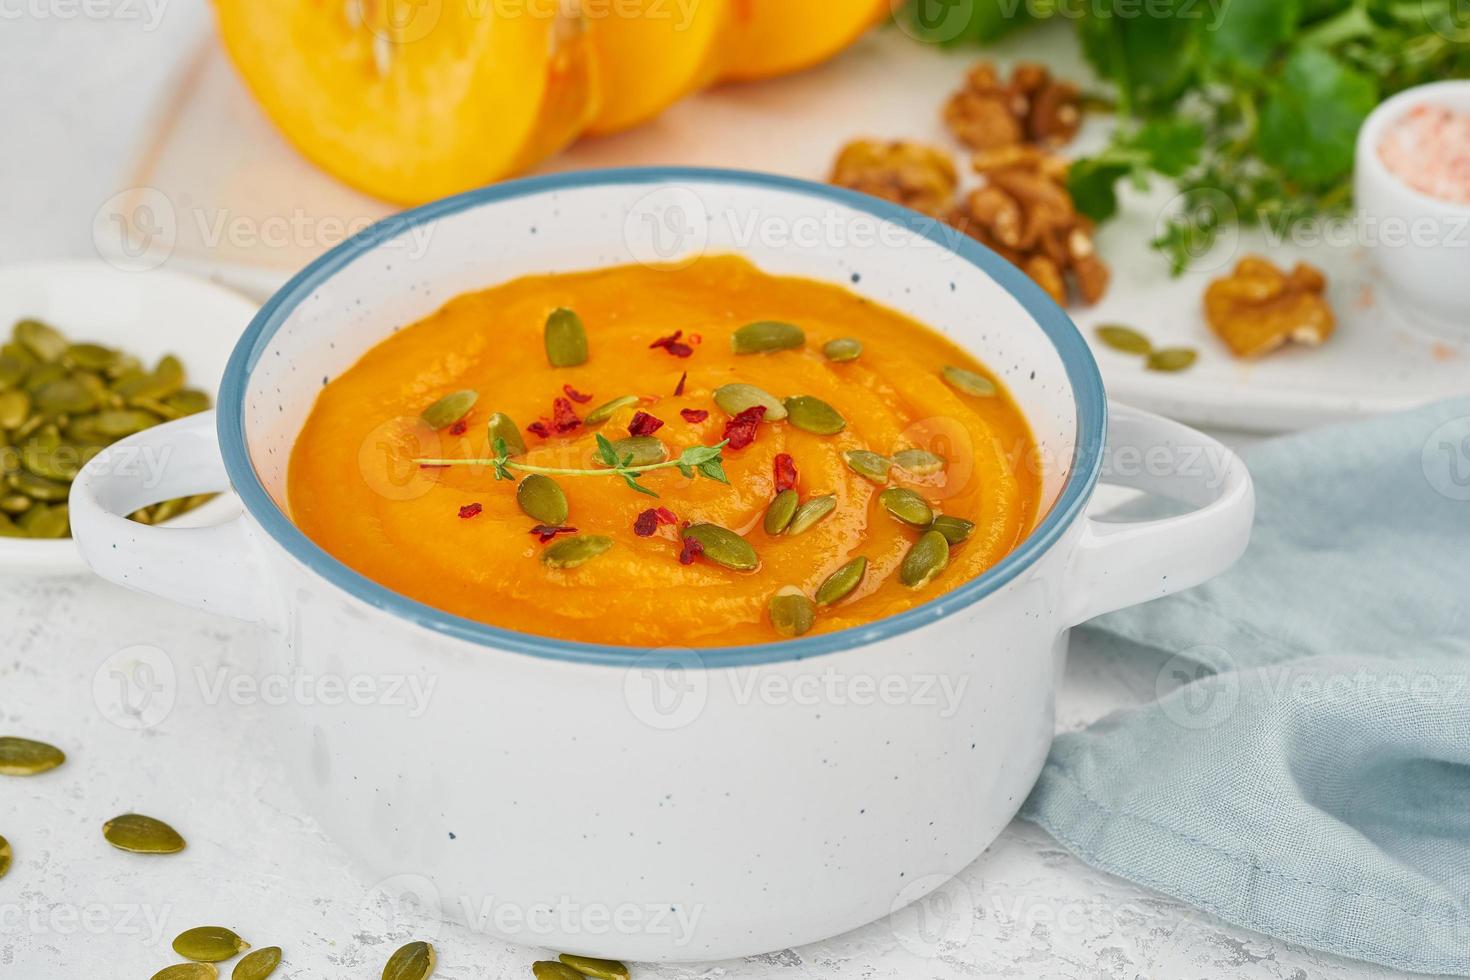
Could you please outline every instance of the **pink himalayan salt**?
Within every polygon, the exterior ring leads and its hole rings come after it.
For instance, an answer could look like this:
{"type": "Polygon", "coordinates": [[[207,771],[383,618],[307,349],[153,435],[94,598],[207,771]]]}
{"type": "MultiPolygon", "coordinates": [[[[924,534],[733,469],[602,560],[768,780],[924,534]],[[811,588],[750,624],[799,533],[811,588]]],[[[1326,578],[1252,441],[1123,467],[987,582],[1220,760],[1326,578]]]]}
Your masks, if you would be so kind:
{"type": "Polygon", "coordinates": [[[1470,203],[1470,113],[1455,111],[1440,105],[1421,104],[1411,110],[1389,127],[1378,148],[1379,156],[1387,168],[1416,190],[1433,197],[1456,203],[1470,203]]]}

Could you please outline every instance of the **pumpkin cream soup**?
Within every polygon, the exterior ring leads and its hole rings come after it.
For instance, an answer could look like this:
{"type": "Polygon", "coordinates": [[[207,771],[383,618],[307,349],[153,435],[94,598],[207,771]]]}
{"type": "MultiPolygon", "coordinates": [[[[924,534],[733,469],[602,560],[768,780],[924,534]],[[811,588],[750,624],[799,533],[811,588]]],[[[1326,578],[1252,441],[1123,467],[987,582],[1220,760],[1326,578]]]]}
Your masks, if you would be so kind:
{"type": "Polygon", "coordinates": [[[739,257],[712,257],[680,269],[634,266],[522,279],[457,298],[431,317],[396,332],[323,389],[293,449],[287,487],[292,518],[321,547],[371,579],[434,607],[504,628],[563,639],[629,645],[733,646],[854,627],[902,612],[971,580],[1005,556],[1033,527],[1041,488],[1030,432],[1015,405],[982,365],[939,334],[841,288],[808,280],[767,276],[739,257]]]}

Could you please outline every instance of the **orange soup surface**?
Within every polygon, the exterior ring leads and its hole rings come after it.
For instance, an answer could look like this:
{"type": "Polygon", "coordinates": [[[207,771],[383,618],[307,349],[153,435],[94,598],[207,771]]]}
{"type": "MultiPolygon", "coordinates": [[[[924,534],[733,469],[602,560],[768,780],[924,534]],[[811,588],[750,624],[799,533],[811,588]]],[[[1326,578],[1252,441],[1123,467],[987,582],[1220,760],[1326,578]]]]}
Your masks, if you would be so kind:
{"type": "MultiPolygon", "coordinates": [[[[742,258],[705,257],[684,268],[633,266],[524,278],[455,299],[432,316],[397,331],[324,387],[293,449],[287,486],[291,519],[325,550],[375,582],[441,610],[517,631],[570,640],[623,645],[712,647],[767,642],[860,626],[902,612],[970,581],[1005,557],[1034,527],[1041,491],[1031,434],[1016,405],[981,363],[936,332],[836,285],[766,275],[742,258]],[[616,445],[631,429],[645,434],[640,450],[673,461],[691,447],[723,447],[719,464],[687,475],[675,466],[629,474],[646,495],[597,459],[600,437],[616,445]],[[517,485],[539,469],[562,491],[567,516],[554,528],[523,511],[517,485]],[[766,530],[767,512],[794,469],[798,517],[777,534],[766,530]],[[752,385],[774,397],[773,421],[730,401],[730,384],[752,385]],[[587,356],[574,366],[553,366],[545,336],[555,313],[558,360],[578,360],[571,320],[583,325],[587,356]],[[497,415],[508,419],[527,449],[506,442],[499,475],[489,423],[497,415]],[[857,584],[835,601],[828,578],[860,557],[867,561],[857,584]],[[788,325],[739,334],[772,351],[737,354],[734,338],[749,323],[788,325]],[[448,394],[467,391],[476,393],[467,415],[450,406],[422,415],[448,394]],[[634,399],[591,426],[583,421],[599,407],[624,397],[634,399]],[[701,552],[687,540],[717,541],[722,529],[740,538],[701,552]],[[942,522],[927,526],[913,494],[942,522]],[[731,567],[712,558],[752,557],[731,567]],[[426,466],[419,460],[478,461],[426,466]]],[[[544,517],[545,492],[528,499],[544,517]]]]}

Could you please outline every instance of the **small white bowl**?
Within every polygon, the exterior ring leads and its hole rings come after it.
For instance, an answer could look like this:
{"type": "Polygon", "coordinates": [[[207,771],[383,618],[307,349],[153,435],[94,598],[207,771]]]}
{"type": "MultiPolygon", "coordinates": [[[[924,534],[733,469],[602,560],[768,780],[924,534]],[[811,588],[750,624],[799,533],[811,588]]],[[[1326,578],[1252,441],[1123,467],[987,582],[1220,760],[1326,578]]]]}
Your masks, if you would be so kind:
{"type": "MultiPolygon", "coordinates": [[[[13,323],[28,316],[52,324],[74,341],[91,341],[125,350],[150,363],[166,353],[175,353],[185,366],[189,385],[216,395],[231,348],[255,313],[255,305],[234,293],[213,284],[168,271],[126,272],[99,261],[64,261],[0,267],[0,337],[8,339],[13,323]]],[[[0,572],[47,575],[78,574],[89,571],[72,539],[38,540],[0,538],[0,572]]],[[[200,526],[218,523],[239,512],[238,499],[227,494],[170,522],[169,526],[200,526]]]]}
{"type": "Polygon", "coordinates": [[[1378,152],[1386,131],[1416,106],[1427,104],[1444,106],[1459,112],[1470,112],[1470,79],[1430,83],[1405,90],[1379,105],[1360,128],[1356,150],[1356,198],[1364,243],[1370,245],[1387,287],[1389,305],[1398,309],[1410,325],[1437,336],[1459,342],[1470,342],[1470,211],[1470,205],[1437,198],[1414,189],[1386,166],[1378,152]]]}

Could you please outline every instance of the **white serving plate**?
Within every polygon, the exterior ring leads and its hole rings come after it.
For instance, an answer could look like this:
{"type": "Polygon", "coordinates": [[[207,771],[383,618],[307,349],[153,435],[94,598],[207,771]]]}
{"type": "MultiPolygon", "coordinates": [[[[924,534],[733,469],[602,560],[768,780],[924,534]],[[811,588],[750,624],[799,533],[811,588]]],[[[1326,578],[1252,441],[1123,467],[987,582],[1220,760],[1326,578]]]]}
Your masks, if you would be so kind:
{"type": "MultiPolygon", "coordinates": [[[[1116,278],[1102,305],[1068,310],[1088,335],[1098,322],[1122,321],[1144,330],[1159,344],[1200,348],[1201,363],[1179,376],[1146,373],[1137,360],[1097,349],[1110,396],[1196,424],[1276,432],[1411,406],[1470,390],[1470,351],[1422,335],[1378,300],[1373,272],[1363,250],[1349,244],[1277,249],[1256,232],[1225,243],[1183,279],[1171,279],[1164,260],[1148,247],[1158,216],[1173,194],[1162,185],[1149,195],[1125,195],[1125,214],[1104,227],[1098,243],[1116,278]],[[1251,364],[1235,360],[1211,334],[1201,315],[1201,295],[1208,278],[1244,250],[1263,251],[1279,261],[1304,255],[1327,272],[1341,329],[1321,350],[1288,349],[1251,364]]],[[[122,184],[131,190],[109,203],[125,216],[142,206],[145,218],[169,217],[162,243],[174,267],[206,271],[263,299],[305,263],[342,239],[342,231],[391,213],[392,207],[349,190],[302,160],[261,114],[213,40],[188,67],[184,96],[142,146],[140,163],[122,184]]],[[[953,147],[939,117],[941,104],[979,53],[927,47],[890,27],[876,30],[845,55],[815,70],[765,83],[727,86],[689,98],[649,124],[624,134],[584,141],[540,168],[544,172],[640,165],[693,165],[747,168],[822,181],[842,143],[860,136],[919,139],[953,147]]],[[[1004,64],[1019,59],[1043,60],[1067,78],[1089,78],[1068,23],[1021,33],[984,53],[1004,64]]],[[[1069,152],[1085,154],[1106,143],[1111,120],[1094,117],[1069,152]]],[[[118,249],[113,233],[98,238],[104,254],[118,249]]]]}
{"type": "MultiPolygon", "coordinates": [[[[8,339],[11,326],[19,319],[33,317],[55,326],[76,341],[91,341],[127,350],[150,363],[167,353],[175,353],[185,365],[190,385],[216,395],[233,342],[253,317],[255,305],[223,287],[162,269],[136,273],[122,271],[99,261],[69,261],[0,267],[0,332],[8,339]]],[[[0,539],[0,572],[53,575],[88,572],[72,540],[0,539]]],[[[224,495],[168,523],[170,527],[195,527],[219,523],[239,513],[239,503],[233,495],[224,495]]]]}

